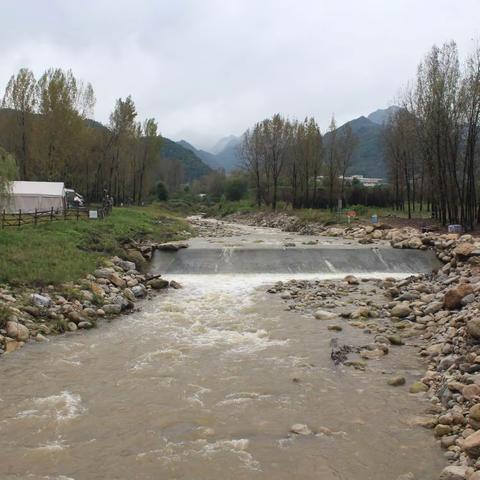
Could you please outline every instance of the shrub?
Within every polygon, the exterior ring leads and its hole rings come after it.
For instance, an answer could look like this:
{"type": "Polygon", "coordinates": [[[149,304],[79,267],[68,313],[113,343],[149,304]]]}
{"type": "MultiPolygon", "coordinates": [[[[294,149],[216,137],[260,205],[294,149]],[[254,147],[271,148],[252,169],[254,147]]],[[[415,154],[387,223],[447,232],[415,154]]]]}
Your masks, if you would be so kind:
{"type": "Polygon", "coordinates": [[[163,182],[159,181],[156,186],[156,191],[157,199],[160,201],[167,201],[168,199],[169,194],[168,190],[166,186],[163,182]]]}
{"type": "Polygon", "coordinates": [[[226,199],[230,201],[238,201],[244,198],[247,192],[248,186],[246,179],[239,177],[232,177],[227,179],[226,183],[225,192],[226,199]]]}

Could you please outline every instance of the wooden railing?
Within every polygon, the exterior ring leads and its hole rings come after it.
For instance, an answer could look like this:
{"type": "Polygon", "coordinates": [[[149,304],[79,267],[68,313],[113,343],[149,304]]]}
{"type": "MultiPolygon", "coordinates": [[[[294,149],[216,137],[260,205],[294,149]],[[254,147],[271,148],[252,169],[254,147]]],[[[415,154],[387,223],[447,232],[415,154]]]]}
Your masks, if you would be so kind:
{"type": "Polygon", "coordinates": [[[33,212],[23,212],[20,210],[15,213],[7,213],[4,209],[2,213],[0,221],[2,229],[8,227],[20,227],[26,225],[37,225],[60,220],[71,220],[90,219],[90,210],[97,211],[98,219],[102,219],[109,215],[112,207],[106,206],[94,209],[83,207],[66,209],[64,210],[57,210],[53,208],[49,210],[36,210],[33,212]]]}

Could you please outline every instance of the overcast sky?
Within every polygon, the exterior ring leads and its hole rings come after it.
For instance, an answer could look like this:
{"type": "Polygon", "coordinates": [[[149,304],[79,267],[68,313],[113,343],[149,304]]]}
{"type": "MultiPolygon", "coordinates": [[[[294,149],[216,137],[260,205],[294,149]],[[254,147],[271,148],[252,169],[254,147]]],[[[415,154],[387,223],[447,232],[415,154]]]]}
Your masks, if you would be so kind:
{"type": "Polygon", "coordinates": [[[139,118],[156,117],[162,134],[176,140],[184,138],[197,146],[208,148],[222,136],[241,133],[253,123],[277,112],[293,117],[315,116],[324,130],[333,112],[340,123],[389,105],[393,102],[401,86],[414,76],[418,62],[431,45],[454,39],[463,54],[472,49],[474,39],[480,37],[480,0],[152,0],[12,1],[1,1],[0,56],[0,88],[3,92],[9,77],[21,67],[30,67],[38,77],[48,67],[71,68],[76,76],[92,83],[97,99],[94,118],[106,123],[116,98],[131,94],[137,106],[139,118]]]}

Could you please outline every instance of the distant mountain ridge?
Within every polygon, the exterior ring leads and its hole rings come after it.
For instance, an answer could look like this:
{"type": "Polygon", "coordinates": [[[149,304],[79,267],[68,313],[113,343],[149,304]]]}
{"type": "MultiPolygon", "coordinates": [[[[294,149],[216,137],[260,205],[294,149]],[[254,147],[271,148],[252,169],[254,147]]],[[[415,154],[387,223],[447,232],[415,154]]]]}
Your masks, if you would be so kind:
{"type": "Polygon", "coordinates": [[[236,169],[240,168],[240,163],[237,154],[237,148],[241,141],[241,137],[230,135],[219,140],[212,149],[212,153],[201,149],[198,149],[185,140],[178,141],[177,144],[191,151],[210,167],[213,169],[224,169],[226,173],[229,173],[236,169]]]}
{"type": "MultiPolygon", "coordinates": [[[[370,177],[387,179],[388,175],[387,163],[384,152],[383,136],[384,125],[399,108],[398,106],[391,106],[384,109],[378,109],[366,116],[362,116],[345,123],[336,129],[340,133],[349,125],[354,133],[358,138],[358,145],[352,156],[351,165],[347,173],[351,175],[362,175],[366,177],[370,177]]],[[[212,149],[213,153],[197,149],[192,145],[184,140],[177,143],[192,151],[213,169],[223,168],[228,173],[240,167],[237,155],[238,146],[241,141],[241,137],[230,135],[219,140],[212,149]]],[[[328,138],[328,131],[323,137],[328,138]]]]}

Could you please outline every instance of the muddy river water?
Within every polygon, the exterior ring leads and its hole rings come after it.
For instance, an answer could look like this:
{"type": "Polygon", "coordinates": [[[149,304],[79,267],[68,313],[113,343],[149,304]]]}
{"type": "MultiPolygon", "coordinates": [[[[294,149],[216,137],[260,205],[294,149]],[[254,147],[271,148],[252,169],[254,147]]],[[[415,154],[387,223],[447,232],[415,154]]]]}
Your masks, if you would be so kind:
{"type": "MultiPolygon", "coordinates": [[[[328,331],[326,323],[285,309],[285,304],[278,296],[266,294],[267,286],[281,279],[292,279],[293,273],[248,273],[170,274],[185,287],[165,292],[142,304],[140,311],[89,331],[51,338],[49,343],[32,344],[0,361],[0,479],[44,480],[151,479],[221,480],[236,479],[315,479],[396,480],[398,476],[412,471],[419,480],[435,479],[446,462],[430,431],[412,425],[412,418],[421,414],[427,405],[404,389],[386,386],[387,375],[399,371],[407,377],[407,384],[420,376],[423,368],[412,346],[394,350],[381,361],[370,361],[366,372],[332,364],[330,357],[330,339],[340,335],[343,343],[367,343],[366,334],[345,324],[342,334],[328,331]],[[290,426],[299,423],[308,425],[314,434],[306,436],[290,434],[290,426]]],[[[239,244],[279,246],[289,240],[303,245],[308,239],[242,227],[243,236],[198,242],[198,248],[233,248],[239,244]]],[[[329,278],[349,272],[296,273],[297,277],[329,278]]]]}

